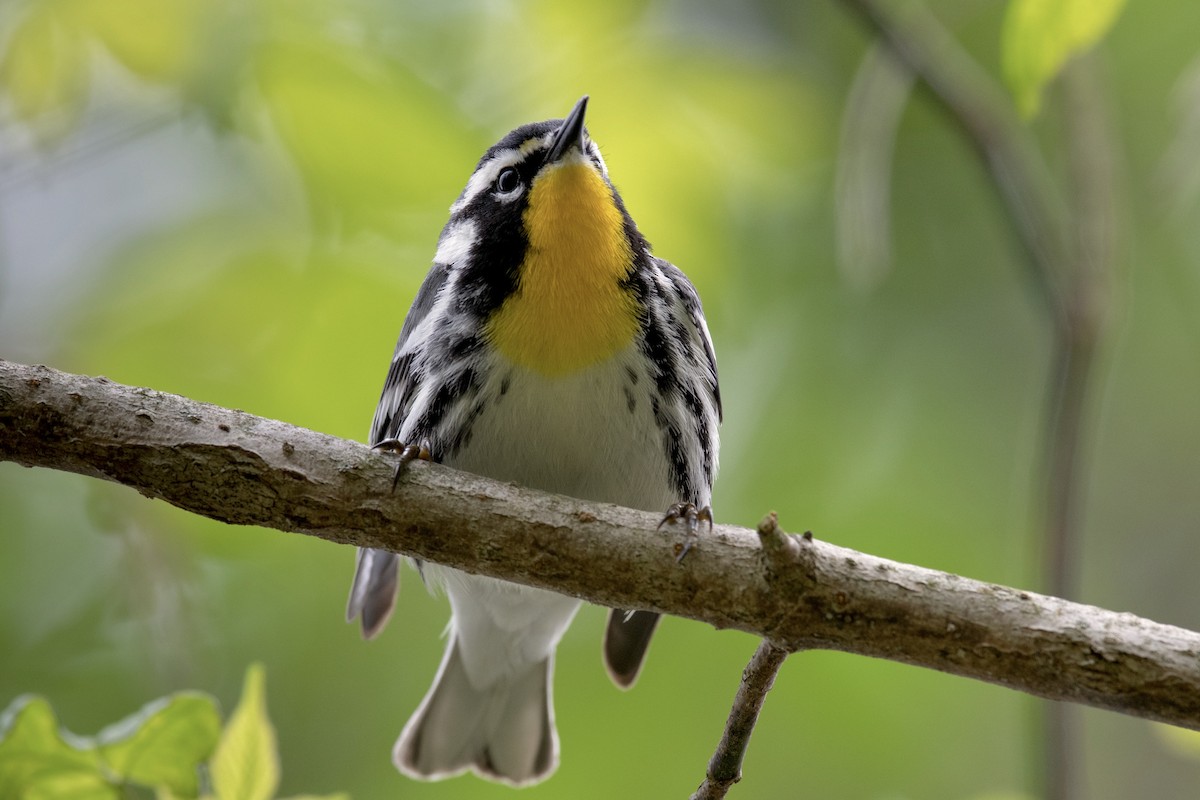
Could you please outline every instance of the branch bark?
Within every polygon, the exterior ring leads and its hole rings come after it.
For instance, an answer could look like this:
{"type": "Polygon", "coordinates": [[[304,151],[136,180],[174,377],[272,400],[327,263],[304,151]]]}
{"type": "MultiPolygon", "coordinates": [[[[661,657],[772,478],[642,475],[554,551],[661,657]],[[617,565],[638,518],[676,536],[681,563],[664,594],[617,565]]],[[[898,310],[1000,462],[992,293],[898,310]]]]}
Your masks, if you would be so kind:
{"type": "Polygon", "coordinates": [[[782,537],[765,548],[753,530],[720,524],[678,565],[669,540],[678,532],[656,532],[653,514],[538,492],[426,463],[414,463],[393,493],[393,461],[361,444],[178,396],[48,369],[0,361],[0,459],[83,474],[129,485],[143,494],[227,523],[269,527],[347,544],[384,548],[473,572],[553,590],[607,606],[649,609],[755,634],[789,651],[824,648],[893,660],[1002,685],[1050,699],[1081,703],[1200,730],[1200,634],[1123,614],[871,556],[806,537],[782,537]]]}

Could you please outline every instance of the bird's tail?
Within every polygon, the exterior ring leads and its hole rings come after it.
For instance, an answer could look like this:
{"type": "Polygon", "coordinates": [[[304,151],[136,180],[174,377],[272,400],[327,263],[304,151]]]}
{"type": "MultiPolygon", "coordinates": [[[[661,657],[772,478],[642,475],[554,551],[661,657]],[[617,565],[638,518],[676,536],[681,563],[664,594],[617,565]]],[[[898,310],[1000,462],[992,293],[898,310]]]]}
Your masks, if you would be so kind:
{"type": "Polygon", "coordinates": [[[557,768],[559,744],[554,722],[552,691],[553,655],[489,686],[478,688],[471,684],[456,637],[453,633],[434,684],[400,735],[393,752],[393,763],[408,776],[425,780],[436,780],[460,774],[469,768],[486,778],[521,787],[547,778],[557,768]]]}
{"type": "Polygon", "coordinates": [[[399,556],[388,551],[360,547],[357,553],[356,570],[347,605],[346,618],[349,623],[361,615],[363,637],[370,640],[384,627],[395,605],[399,582],[399,556]]]}

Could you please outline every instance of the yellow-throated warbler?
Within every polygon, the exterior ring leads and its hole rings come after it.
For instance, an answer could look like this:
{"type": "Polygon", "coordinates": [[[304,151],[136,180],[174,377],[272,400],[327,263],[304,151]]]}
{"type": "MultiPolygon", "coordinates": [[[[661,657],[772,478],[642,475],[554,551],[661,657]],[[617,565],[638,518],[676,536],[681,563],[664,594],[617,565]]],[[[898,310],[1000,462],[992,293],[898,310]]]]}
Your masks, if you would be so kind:
{"type": "MultiPolygon", "coordinates": [[[[665,520],[686,520],[689,546],[699,519],[711,521],[709,502],[717,461],[721,410],[714,354],[698,294],[682,271],[653,255],[610,180],[599,150],[584,129],[585,96],[566,118],[517,127],[485,153],[456,203],[440,237],[434,262],[404,321],[371,429],[371,442],[486,476],[575,497],[649,510],[669,509],[665,520]]],[[[543,779],[557,767],[558,754],[551,685],[555,648],[581,603],[573,598],[419,562],[424,580],[444,587],[452,609],[447,648],[433,686],[403,730],[392,754],[400,771],[425,780],[453,776],[470,768],[483,777],[521,786],[543,779]]],[[[371,638],[383,627],[396,601],[399,558],[386,551],[361,549],[348,605],[347,619],[361,615],[364,636],[371,638]]],[[[611,612],[604,642],[604,661],[615,684],[629,688],[636,678],[659,615],[618,610],[611,612]]]]}

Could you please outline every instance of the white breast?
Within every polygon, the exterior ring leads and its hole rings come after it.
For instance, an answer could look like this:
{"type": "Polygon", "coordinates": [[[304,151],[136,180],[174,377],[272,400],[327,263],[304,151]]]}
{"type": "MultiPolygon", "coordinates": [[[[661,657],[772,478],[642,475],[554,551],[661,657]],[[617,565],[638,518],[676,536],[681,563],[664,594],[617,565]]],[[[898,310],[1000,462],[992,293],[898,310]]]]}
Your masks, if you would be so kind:
{"type": "Polygon", "coordinates": [[[471,437],[447,463],[451,466],[527,486],[566,495],[660,512],[678,500],[671,485],[665,447],[644,388],[649,378],[637,368],[634,345],[613,359],[563,377],[548,377],[514,365],[495,353],[489,381],[480,394],[487,399],[479,416],[471,423],[471,437]]]}

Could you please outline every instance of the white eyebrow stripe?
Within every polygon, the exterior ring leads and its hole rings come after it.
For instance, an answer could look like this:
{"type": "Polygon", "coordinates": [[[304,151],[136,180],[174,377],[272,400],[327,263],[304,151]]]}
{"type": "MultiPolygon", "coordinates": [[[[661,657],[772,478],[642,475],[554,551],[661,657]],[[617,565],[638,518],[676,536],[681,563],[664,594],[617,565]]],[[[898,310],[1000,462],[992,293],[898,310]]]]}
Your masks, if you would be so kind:
{"type": "MultiPolygon", "coordinates": [[[[531,137],[515,148],[509,148],[496,153],[471,176],[463,192],[450,208],[451,216],[458,213],[494,184],[501,170],[521,162],[532,152],[550,145],[557,131],[552,130],[540,137],[531,137]]],[[[607,167],[598,147],[588,136],[585,145],[586,157],[591,157],[598,164],[600,173],[607,179],[608,174],[607,167]]]]}
{"type": "Polygon", "coordinates": [[[527,139],[519,147],[507,149],[497,152],[492,159],[480,167],[470,178],[463,192],[450,209],[452,215],[457,213],[467,206],[479,195],[494,183],[500,171],[505,168],[521,162],[533,151],[547,145],[554,135],[553,131],[544,136],[527,139]]]}
{"type": "Polygon", "coordinates": [[[516,150],[506,150],[499,153],[490,161],[479,168],[470,178],[461,195],[450,208],[451,216],[455,215],[468,205],[480,194],[488,189],[494,182],[501,168],[517,163],[522,159],[522,155],[516,150]]]}

